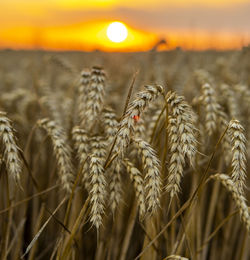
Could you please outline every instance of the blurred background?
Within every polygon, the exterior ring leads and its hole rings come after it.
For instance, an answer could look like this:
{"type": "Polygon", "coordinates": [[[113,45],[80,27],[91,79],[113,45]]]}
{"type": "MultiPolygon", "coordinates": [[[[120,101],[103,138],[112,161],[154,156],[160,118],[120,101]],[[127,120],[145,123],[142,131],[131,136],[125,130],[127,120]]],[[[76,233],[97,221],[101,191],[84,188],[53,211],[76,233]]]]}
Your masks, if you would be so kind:
{"type": "Polygon", "coordinates": [[[215,49],[222,50],[237,49],[250,44],[250,0],[244,0],[145,0],[141,1],[129,0],[45,0],[0,0],[0,49],[33,49],[56,50],[71,50],[92,51],[96,50],[107,51],[147,51],[159,45],[159,49],[173,49],[180,47],[184,49],[195,50],[215,49]],[[117,23],[111,26],[113,22],[117,23]]]}

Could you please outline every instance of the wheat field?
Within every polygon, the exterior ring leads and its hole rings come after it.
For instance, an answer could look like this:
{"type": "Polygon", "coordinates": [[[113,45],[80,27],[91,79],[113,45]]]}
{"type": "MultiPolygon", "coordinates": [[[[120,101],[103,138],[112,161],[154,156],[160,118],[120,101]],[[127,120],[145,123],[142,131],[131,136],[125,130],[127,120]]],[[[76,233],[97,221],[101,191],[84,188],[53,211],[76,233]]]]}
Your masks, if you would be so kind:
{"type": "Polygon", "coordinates": [[[209,51],[201,52],[177,50],[161,52],[152,51],[143,53],[82,53],[78,52],[4,51],[0,53],[0,137],[1,142],[0,209],[0,259],[116,259],[120,260],[131,259],[153,260],[160,259],[200,260],[215,259],[229,260],[238,259],[245,260],[250,259],[250,239],[249,182],[250,130],[250,48],[244,48],[239,51],[209,51]]]}

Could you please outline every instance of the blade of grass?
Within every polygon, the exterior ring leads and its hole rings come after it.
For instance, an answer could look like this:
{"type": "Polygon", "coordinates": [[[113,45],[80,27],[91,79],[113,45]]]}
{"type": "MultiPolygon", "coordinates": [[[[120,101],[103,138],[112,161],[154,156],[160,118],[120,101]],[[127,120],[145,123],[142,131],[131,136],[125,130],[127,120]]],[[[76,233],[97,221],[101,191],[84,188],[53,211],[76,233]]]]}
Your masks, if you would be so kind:
{"type": "Polygon", "coordinates": [[[49,222],[56,213],[60,208],[66,201],[66,199],[65,197],[53,212],[47,220],[40,229],[34,237],[26,249],[24,254],[20,257],[23,259],[29,252],[41,234],[49,222]]]}

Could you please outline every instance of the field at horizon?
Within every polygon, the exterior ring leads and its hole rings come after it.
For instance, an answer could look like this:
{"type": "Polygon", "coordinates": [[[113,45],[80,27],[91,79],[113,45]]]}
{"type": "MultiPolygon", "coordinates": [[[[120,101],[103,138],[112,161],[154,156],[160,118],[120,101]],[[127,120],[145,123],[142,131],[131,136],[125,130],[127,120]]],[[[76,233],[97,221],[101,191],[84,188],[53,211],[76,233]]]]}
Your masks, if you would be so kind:
{"type": "Polygon", "coordinates": [[[35,50],[14,51],[9,49],[0,51],[0,259],[69,260],[139,260],[250,260],[250,172],[249,168],[250,150],[250,46],[237,50],[186,51],[179,48],[167,51],[157,51],[157,46],[150,51],[140,52],[88,52],[74,51],[62,52],[35,50]]]}

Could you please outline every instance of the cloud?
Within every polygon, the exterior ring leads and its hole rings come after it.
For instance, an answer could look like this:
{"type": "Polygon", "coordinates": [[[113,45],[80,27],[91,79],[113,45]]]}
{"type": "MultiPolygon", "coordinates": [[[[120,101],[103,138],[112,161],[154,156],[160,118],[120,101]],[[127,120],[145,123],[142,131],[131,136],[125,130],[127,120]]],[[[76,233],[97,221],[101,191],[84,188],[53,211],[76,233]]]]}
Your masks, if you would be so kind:
{"type": "Polygon", "coordinates": [[[5,12],[1,10],[0,21],[3,29],[12,26],[44,27],[57,26],[59,27],[96,20],[121,20],[128,24],[136,29],[162,34],[171,31],[176,33],[185,31],[190,33],[202,31],[203,32],[214,33],[227,32],[250,36],[250,2],[219,6],[195,4],[184,7],[180,5],[173,5],[159,4],[151,8],[139,6],[137,7],[125,7],[121,5],[111,8],[87,9],[86,7],[70,8],[65,8],[55,5],[47,5],[43,8],[34,7],[30,6],[28,10],[26,5],[21,9],[17,7],[10,10],[7,8],[5,12]]]}

